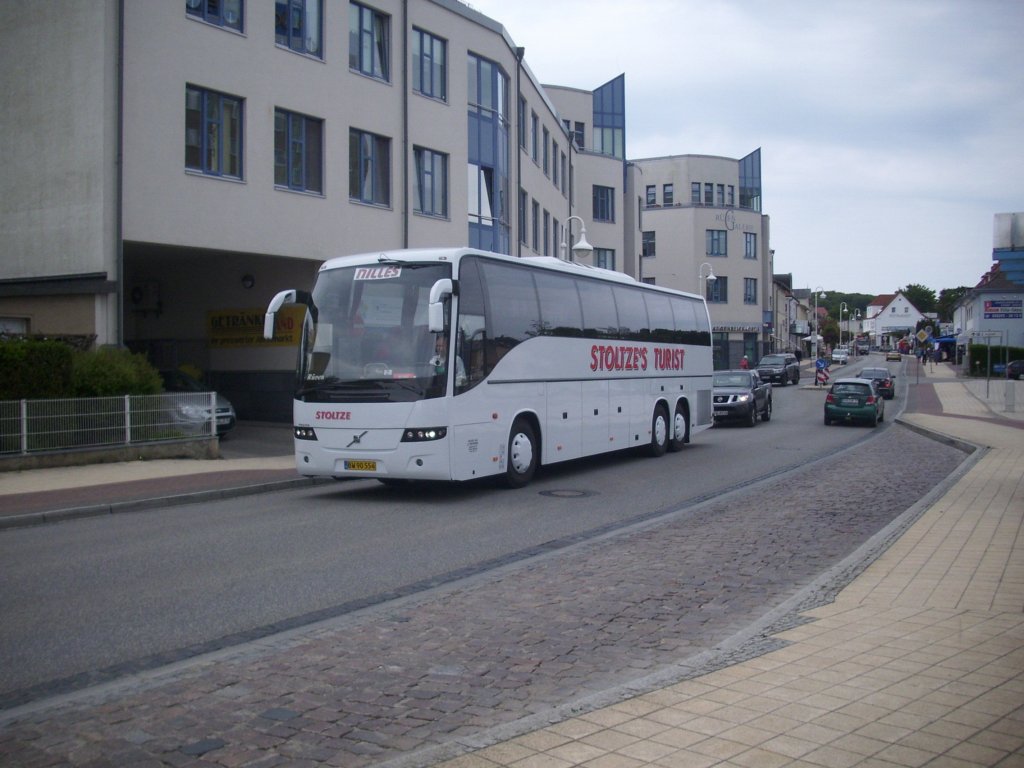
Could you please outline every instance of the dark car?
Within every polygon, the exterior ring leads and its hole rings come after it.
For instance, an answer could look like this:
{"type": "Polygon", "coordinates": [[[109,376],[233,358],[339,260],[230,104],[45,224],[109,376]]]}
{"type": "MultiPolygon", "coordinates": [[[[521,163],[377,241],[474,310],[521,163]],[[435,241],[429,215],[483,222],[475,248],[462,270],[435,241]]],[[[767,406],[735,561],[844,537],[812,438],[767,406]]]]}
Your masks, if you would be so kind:
{"type": "Polygon", "coordinates": [[[789,383],[798,384],[800,376],[799,363],[794,355],[790,353],[774,353],[762,357],[755,369],[765,382],[776,382],[783,386],[789,383]]]}
{"type": "Polygon", "coordinates": [[[846,423],[865,422],[874,427],[884,419],[884,402],[873,380],[858,378],[843,378],[835,381],[831,386],[824,405],[824,423],[827,427],[836,421],[846,423]]]}
{"type": "MultiPolygon", "coordinates": [[[[166,392],[196,393],[208,392],[212,390],[201,382],[180,370],[159,371],[166,392]]],[[[215,414],[217,435],[224,435],[234,427],[236,422],[236,415],[233,405],[222,395],[216,392],[215,401],[215,414]]],[[[192,424],[201,424],[210,420],[210,414],[208,406],[192,403],[174,403],[175,416],[181,423],[192,424]]]]}
{"type": "Polygon", "coordinates": [[[1005,371],[1007,378],[1019,380],[1024,372],[1024,360],[1015,360],[1007,363],[1005,371]]]}
{"type": "Polygon", "coordinates": [[[766,422],[771,419],[772,409],[772,388],[770,383],[764,382],[755,370],[728,370],[713,372],[713,415],[715,424],[731,421],[737,421],[749,427],[755,426],[759,418],[766,422]]]}
{"type": "Polygon", "coordinates": [[[890,372],[888,368],[878,367],[872,367],[870,368],[864,368],[858,375],[859,378],[870,379],[874,381],[881,395],[886,399],[890,400],[894,398],[895,390],[895,375],[890,372]]]}

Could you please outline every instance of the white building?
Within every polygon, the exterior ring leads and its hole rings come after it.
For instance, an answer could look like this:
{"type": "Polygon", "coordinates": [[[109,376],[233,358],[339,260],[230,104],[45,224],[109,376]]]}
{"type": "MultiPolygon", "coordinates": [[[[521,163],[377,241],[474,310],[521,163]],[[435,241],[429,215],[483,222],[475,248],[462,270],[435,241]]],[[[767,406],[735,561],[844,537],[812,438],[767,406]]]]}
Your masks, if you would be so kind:
{"type": "Polygon", "coordinates": [[[1024,348],[1024,286],[1010,280],[997,263],[982,279],[977,285],[966,293],[955,306],[953,323],[958,344],[961,348],[970,343],[1024,348]]]}
{"type": "Polygon", "coordinates": [[[895,346],[902,338],[913,336],[919,322],[926,318],[901,292],[894,294],[879,295],[867,306],[862,325],[862,332],[868,335],[871,344],[883,347],[895,346]]]}

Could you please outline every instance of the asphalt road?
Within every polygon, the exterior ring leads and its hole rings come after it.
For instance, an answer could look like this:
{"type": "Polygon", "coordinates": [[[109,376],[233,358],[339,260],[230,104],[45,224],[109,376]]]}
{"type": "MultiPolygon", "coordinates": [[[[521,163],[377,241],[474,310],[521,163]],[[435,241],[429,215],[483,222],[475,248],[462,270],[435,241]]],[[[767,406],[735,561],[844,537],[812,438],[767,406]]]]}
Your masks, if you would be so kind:
{"type": "MultiPolygon", "coordinates": [[[[753,428],[731,427],[702,432],[683,452],[655,459],[620,454],[545,469],[530,487],[510,492],[478,484],[397,491],[370,481],[337,483],[235,499],[7,531],[0,535],[1,614],[0,637],[0,703],[21,701],[121,675],[326,618],[545,553],[665,515],[884,434],[888,428],[822,427],[820,392],[775,387],[773,421],[753,428]]],[[[854,478],[822,477],[822,493],[832,493],[854,478]]],[[[785,485],[774,488],[766,506],[786,508],[785,485]]],[[[225,450],[249,451],[241,430],[225,443],[225,450]]],[[[844,551],[868,533],[856,526],[844,551]]],[[[889,420],[903,399],[887,402],[889,420]]],[[[863,361],[847,366],[843,374],[855,372],[863,361]]],[[[795,580],[807,574],[791,569],[795,580]]]]}

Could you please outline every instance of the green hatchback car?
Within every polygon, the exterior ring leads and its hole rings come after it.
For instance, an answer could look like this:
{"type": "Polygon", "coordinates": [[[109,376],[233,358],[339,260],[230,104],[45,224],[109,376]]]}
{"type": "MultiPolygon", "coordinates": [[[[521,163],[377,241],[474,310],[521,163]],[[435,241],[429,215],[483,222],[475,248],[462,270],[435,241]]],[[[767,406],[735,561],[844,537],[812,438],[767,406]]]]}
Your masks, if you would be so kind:
{"type": "Polygon", "coordinates": [[[874,427],[884,419],[884,401],[875,382],[871,380],[855,378],[843,378],[834,381],[826,397],[824,408],[824,424],[828,426],[835,422],[851,423],[856,422],[865,422],[874,427]]]}

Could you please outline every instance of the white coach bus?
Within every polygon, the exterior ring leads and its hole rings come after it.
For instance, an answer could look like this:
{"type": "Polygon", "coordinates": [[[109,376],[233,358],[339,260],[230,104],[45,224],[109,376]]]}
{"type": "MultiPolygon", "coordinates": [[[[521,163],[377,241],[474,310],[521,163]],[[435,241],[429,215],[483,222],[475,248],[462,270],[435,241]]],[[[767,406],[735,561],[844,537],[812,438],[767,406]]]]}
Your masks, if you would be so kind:
{"type": "Polygon", "coordinates": [[[677,450],[712,423],[712,353],[709,315],[702,297],[638,283],[624,274],[543,257],[519,258],[462,248],[391,251],[334,258],[321,266],[311,293],[293,290],[277,293],[268,307],[263,335],[272,339],[276,314],[285,303],[307,305],[300,345],[294,408],[295,463],[301,475],[374,478],[386,483],[402,480],[466,480],[498,474],[509,487],[526,486],[539,466],[626,448],[643,447],[655,456],[677,450]]]}

